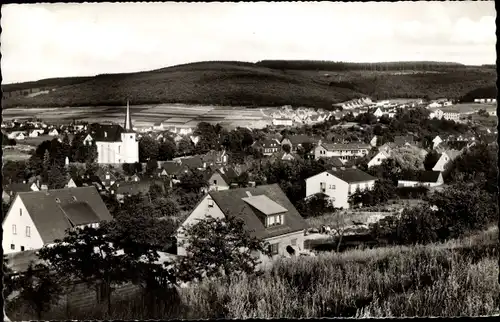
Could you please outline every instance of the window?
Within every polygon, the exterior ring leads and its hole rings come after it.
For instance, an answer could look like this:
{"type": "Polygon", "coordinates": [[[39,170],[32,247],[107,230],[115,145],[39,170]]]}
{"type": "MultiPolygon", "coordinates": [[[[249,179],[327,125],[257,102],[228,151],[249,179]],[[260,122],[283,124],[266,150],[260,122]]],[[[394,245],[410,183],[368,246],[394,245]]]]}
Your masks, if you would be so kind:
{"type": "Polygon", "coordinates": [[[320,192],[325,193],[326,189],[326,184],[325,182],[321,182],[320,185],[320,192]]]}
{"type": "Polygon", "coordinates": [[[20,246],[20,250],[23,251],[25,250],[24,246],[20,246]]]}
{"type": "Polygon", "coordinates": [[[12,226],[12,231],[13,235],[16,235],[17,233],[16,226],[14,223],[12,226]]]}
{"type": "Polygon", "coordinates": [[[213,180],[213,183],[216,184],[217,184],[217,180],[213,180]]]}
{"type": "Polygon", "coordinates": [[[212,208],[214,205],[214,203],[212,199],[209,199],[208,202],[208,207],[212,208]]]}
{"type": "Polygon", "coordinates": [[[291,241],[291,245],[294,246],[298,245],[297,244],[297,239],[292,239],[291,241]]]}
{"type": "Polygon", "coordinates": [[[274,255],[278,254],[279,248],[279,243],[275,243],[277,244],[271,244],[270,247],[271,254],[274,255]]]}
{"type": "Polygon", "coordinates": [[[329,189],[335,190],[336,188],[336,186],[335,185],[331,185],[330,184],[329,189]]]}
{"type": "Polygon", "coordinates": [[[26,237],[30,237],[30,227],[28,226],[26,226],[26,237]]]}
{"type": "Polygon", "coordinates": [[[15,250],[15,245],[13,244],[11,244],[11,250],[15,250]]]}
{"type": "Polygon", "coordinates": [[[110,179],[110,175],[108,174],[106,174],[106,179],[109,180],[110,179]]]}
{"type": "Polygon", "coordinates": [[[20,216],[22,216],[22,209],[19,209],[20,216]]]}
{"type": "Polygon", "coordinates": [[[132,137],[134,136],[130,135],[130,139],[134,138],[132,137]]]}

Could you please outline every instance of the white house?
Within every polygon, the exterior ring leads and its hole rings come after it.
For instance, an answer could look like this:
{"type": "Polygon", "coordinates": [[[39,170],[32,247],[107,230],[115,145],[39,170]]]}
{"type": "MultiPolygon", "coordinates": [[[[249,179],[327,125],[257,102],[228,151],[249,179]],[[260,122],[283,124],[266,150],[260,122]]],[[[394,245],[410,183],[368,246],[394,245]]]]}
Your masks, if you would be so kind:
{"type": "Polygon", "coordinates": [[[390,153],[385,151],[379,151],[368,163],[368,168],[375,166],[378,166],[382,164],[383,160],[390,158],[390,153]]]}
{"type": "Polygon", "coordinates": [[[37,129],[33,130],[29,133],[29,137],[38,137],[39,135],[43,135],[44,131],[45,130],[40,129],[37,129]]]}
{"type": "Polygon", "coordinates": [[[25,138],[25,133],[22,131],[14,131],[10,133],[9,132],[8,137],[9,139],[24,140],[25,138]]]}
{"type": "Polygon", "coordinates": [[[446,150],[448,151],[443,152],[433,168],[432,169],[433,171],[437,171],[441,172],[445,171],[447,165],[457,157],[460,155],[460,151],[454,150],[446,150]]]}
{"type": "Polygon", "coordinates": [[[410,176],[406,175],[401,178],[398,182],[398,187],[414,187],[418,186],[435,187],[444,184],[442,173],[438,171],[420,171],[414,176],[410,176]]]}
{"type": "Polygon", "coordinates": [[[58,133],[57,129],[53,128],[55,129],[50,130],[48,134],[50,136],[57,136],[59,135],[59,131],[58,133]]]}
{"type": "Polygon", "coordinates": [[[358,189],[362,191],[368,189],[372,190],[375,184],[376,178],[356,168],[332,168],[334,169],[322,172],[306,179],[306,197],[312,196],[320,193],[329,196],[334,207],[348,209],[349,207],[349,196],[356,192],[358,189]]]}
{"type": "Polygon", "coordinates": [[[319,143],[314,150],[315,159],[323,158],[336,157],[340,159],[345,162],[345,161],[361,157],[367,155],[371,148],[370,144],[359,143],[339,144],[329,143],[325,143],[319,142],[319,143]]]}
{"type": "Polygon", "coordinates": [[[293,124],[293,120],[290,118],[273,118],[272,123],[273,126],[292,126],[293,124]]]}
{"type": "MultiPolygon", "coordinates": [[[[273,257],[288,254],[287,248],[292,248],[296,254],[304,250],[304,234],[307,224],[287,197],[277,184],[246,188],[241,188],[209,192],[197,205],[177,231],[177,254],[181,256],[189,256],[186,251],[186,237],[184,228],[196,223],[207,216],[214,218],[221,218],[234,217],[242,219],[250,234],[269,243],[273,257]]],[[[263,258],[262,254],[255,254],[263,258]]]]}
{"type": "Polygon", "coordinates": [[[436,149],[437,146],[440,146],[438,145],[444,141],[438,136],[437,136],[432,140],[433,144],[433,149],[436,149]]]}
{"type": "Polygon", "coordinates": [[[95,225],[104,220],[112,220],[111,216],[95,187],[81,187],[42,191],[22,192],[17,194],[7,213],[2,224],[3,232],[2,246],[5,254],[28,250],[39,249],[48,244],[52,244],[57,239],[63,239],[67,229],[91,225],[95,225]]]}
{"type": "Polygon", "coordinates": [[[372,114],[378,118],[382,117],[384,114],[381,108],[380,107],[372,114]]]}
{"type": "Polygon", "coordinates": [[[108,125],[92,124],[90,127],[92,139],[96,141],[98,156],[98,163],[103,164],[116,163],[120,164],[125,163],[134,163],[139,161],[139,144],[137,139],[137,135],[132,129],[132,124],[128,101],[124,128],[118,125],[108,125]]]}
{"type": "Polygon", "coordinates": [[[436,108],[441,107],[441,104],[437,102],[433,102],[431,103],[426,107],[431,108],[436,108]]]}

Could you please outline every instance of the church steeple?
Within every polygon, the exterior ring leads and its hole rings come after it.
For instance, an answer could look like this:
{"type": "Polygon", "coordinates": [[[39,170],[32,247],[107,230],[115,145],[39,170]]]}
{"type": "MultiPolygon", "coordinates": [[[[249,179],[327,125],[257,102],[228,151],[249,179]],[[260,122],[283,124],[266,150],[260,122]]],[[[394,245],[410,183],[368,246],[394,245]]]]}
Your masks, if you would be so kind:
{"type": "Polygon", "coordinates": [[[132,131],[132,125],[130,111],[129,104],[129,100],[127,100],[127,105],[126,116],[125,120],[124,129],[127,131],[132,131]]]}

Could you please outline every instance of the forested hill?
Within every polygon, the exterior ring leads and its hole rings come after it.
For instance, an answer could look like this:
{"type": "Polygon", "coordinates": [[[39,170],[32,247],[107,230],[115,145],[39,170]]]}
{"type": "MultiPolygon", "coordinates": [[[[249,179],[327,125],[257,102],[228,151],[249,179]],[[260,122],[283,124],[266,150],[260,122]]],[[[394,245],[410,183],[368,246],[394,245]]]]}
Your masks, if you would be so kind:
{"type": "Polygon", "coordinates": [[[368,64],[339,62],[266,60],[255,63],[228,61],[218,61],[191,63],[149,71],[133,73],[107,74],[90,77],[55,78],[26,83],[2,85],[3,97],[2,104],[4,108],[19,106],[54,106],[77,106],[122,105],[127,97],[135,104],[178,103],[246,106],[250,107],[287,105],[329,108],[333,104],[351,99],[369,96],[373,99],[382,99],[399,97],[458,98],[475,89],[494,86],[496,81],[496,70],[485,66],[465,66],[460,64],[436,62],[401,62],[368,64]]]}

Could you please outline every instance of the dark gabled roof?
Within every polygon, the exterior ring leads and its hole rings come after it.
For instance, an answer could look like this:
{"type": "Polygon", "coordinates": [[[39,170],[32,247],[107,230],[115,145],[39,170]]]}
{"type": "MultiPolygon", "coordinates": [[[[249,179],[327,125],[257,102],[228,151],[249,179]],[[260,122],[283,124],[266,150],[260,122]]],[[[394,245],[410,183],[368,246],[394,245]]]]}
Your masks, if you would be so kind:
{"type": "Polygon", "coordinates": [[[83,225],[93,223],[99,222],[100,220],[96,213],[93,210],[87,202],[81,202],[77,201],[77,202],[66,204],[61,206],[62,209],[67,216],[71,223],[75,226],[83,225]]]}
{"type": "Polygon", "coordinates": [[[287,139],[293,144],[291,145],[296,145],[301,144],[305,142],[315,143],[320,140],[317,138],[311,137],[307,135],[293,135],[286,138],[287,139]]]}
{"type": "Polygon", "coordinates": [[[202,168],[203,166],[203,161],[201,157],[197,155],[195,156],[185,158],[181,158],[180,160],[182,164],[187,166],[191,169],[196,168],[202,168]]]}
{"type": "Polygon", "coordinates": [[[185,168],[186,170],[186,166],[176,161],[167,161],[162,164],[162,168],[165,169],[168,175],[177,175],[181,173],[185,168]]]}
{"type": "Polygon", "coordinates": [[[409,181],[413,181],[427,183],[433,183],[437,182],[438,179],[441,173],[442,172],[436,171],[419,171],[416,173],[406,173],[402,174],[402,176],[400,180],[409,181]]]}
{"type": "Polygon", "coordinates": [[[370,181],[378,179],[358,169],[350,168],[348,168],[346,169],[327,170],[327,172],[344,181],[348,183],[352,183],[370,181]]]}
{"type": "Polygon", "coordinates": [[[88,177],[84,175],[83,177],[72,177],[73,180],[76,186],[79,187],[91,186],[94,185],[98,190],[105,189],[105,188],[101,180],[98,176],[94,175],[89,175],[88,177]]]}
{"type": "Polygon", "coordinates": [[[232,189],[223,191],[211,192],[209,194],[214,201],[226,216],[230,216],[240,218],[244,221],[246,228],[252,236],[260,238],[268,238],[299,231],[307,228],[307,224],[290,201],[285,194],[280,188],[278,184],[264,185],[252,188],[244,188],[232,189]],[[253,196],[264,195],[279,205],[287,210],[284,214],[284,225],[266,228],[261,219],[263,215],[260,211],[253,207],[242,199],[249,197],[248,192],[253,196]]]}
{"type": "Polygon", "coordinates": [[[12,183],[4,186],[4,191],[8,193],[11,193],[28,192],[32,191],[30,187],[31,187],[32,183],[12,183]]]}
{"type": "Polygon", "coordinates": [[[144,180],[142,181],[133,181],[125,182],[127,181],[116,182],[111,186],[110,190],[114,190],[115,194],[131,195],[135,195],[141,193],[148,193],[151,186],[156,183],[163,187],[163,182],[159,181],[144,180]]]}
{"type": "Polygon", "coordinates": [[[329,143],[325,142],[320,145],[329,151],[342,150],[351,150],[366,149],[370,150],[371,149],[371,145],[366,143],[349,143],[345,144],[329,143]]]}
{"type": "Polygon", "coordinates": [[[328,160],[329,164],[330,164],[334,167],[339,167],[339,168],[344,166],[344,165],[340,159],[341,158],[335,157],[329,157],[328,160]]]}
{"type": "Polygon", "coordinates": [[[121,134],[126,131],[119,125],[111,124],[104,124],[92,123],[88,128],[88,132],[92,137],[94,141],[115,142],[121,141],[121,134]]]}
{"type": "Polygon", "coordinates": [[[238,175],[233,168],[229,167],[223,169],[224,172],[223,173],[220,169],[216,170],[221,176],[227,184],[231,184],[232,183],[237,179],[238,175]]]}
{"type": "Polygon", "coordinates": [[[112,220],[111,216],[96,188],[92,187],[88,187],[70,188],[51,190],[28,192],[23,192],[18,194],[32,219],[44,243],[51,243],[56,239],[60,239],[64,238],[66,229],[71,228],[71,225],[68,219],[69,214],[65,214],[64,209],[69,207],[71,214],[77,218],[90,215],[81,215],[84,210],[82,206],[71,207],[75,203],[86,203],[100,221],[105,220],[112,220]]]}

